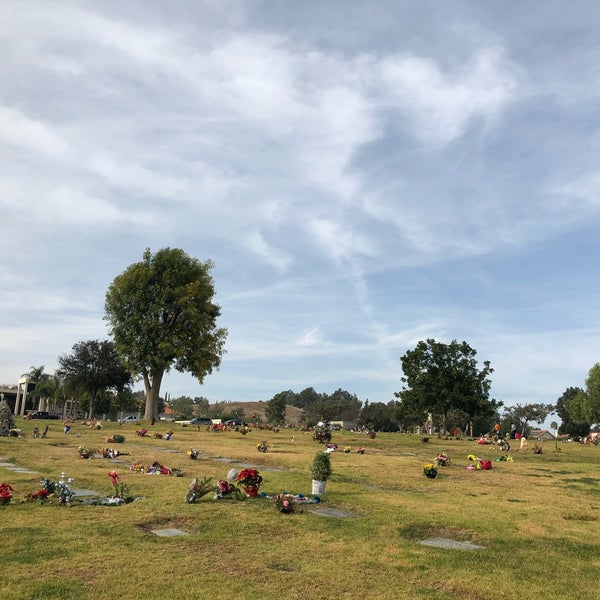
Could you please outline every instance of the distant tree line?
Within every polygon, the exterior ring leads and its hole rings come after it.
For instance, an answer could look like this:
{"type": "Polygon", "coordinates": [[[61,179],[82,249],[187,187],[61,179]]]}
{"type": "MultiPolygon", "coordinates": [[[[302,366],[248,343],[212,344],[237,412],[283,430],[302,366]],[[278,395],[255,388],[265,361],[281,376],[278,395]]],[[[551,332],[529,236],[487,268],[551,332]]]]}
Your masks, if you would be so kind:
{"type": "MultiPolygon", "coordinates": [[[[71,353],[62,355],[55,375],[44,374],[44,367],[32,367],[29,376],[34,398],[50,398],[63,407],[68,398],[76,398],[79,406],[90,416],[125,411],[144,412],[144,418],[155,419],[162,410],[164,402],[160,390],[163,377],[171,368],[192,374],[201,383],[206,375],[219,368],[228,331],[216,325],[221,308],[213,302],[214,285],[210,272],[214,265],[211,261],[201,262],[179,249],[164,248],[153,254],[146,249],[140,262],[134,263],[114,279],[105,296],[105,316],[113,339],[80,341],[73,346],[71,353]],[[135,380],[144,382],[144,392],[132,392],[132,385],[135,380]]],[[[542,423],[555,409],[562,421],[559,432],[586,436],[591,424],[600,422],[600,363],[591,368],[584,388],[569,387],[555,404],[530,404],[508,407],[500,414],[503,403],[490,397],[492,368],[489,361],[478,364],[475,351],[466,341],[445,343],[429,339],[420,341],[400,358],[402,367],[401,388],[388,403],[361,401],[355,394],[340,388],[329,394],[308,387],[297,393],[291,390],[280,391],[266,404],[266,417],[273,424],[284,423],[286,404],[303,409],[306,425],[335,420],[354,422],[357,426],[379,431],[409,430],[415,426],[433,422],[442,434],[457,429],[472,435],[491,431],[495,422],[501,422],[503,432],[514,424],[527,436],[531,422],[542,423]]],[[[174,411],[185,416],[203,414],[216,418],[242,418],[239,412],[231,415],[226,403],[209,404],[208,399],[181,397],[173,400],[174,411]]]]}

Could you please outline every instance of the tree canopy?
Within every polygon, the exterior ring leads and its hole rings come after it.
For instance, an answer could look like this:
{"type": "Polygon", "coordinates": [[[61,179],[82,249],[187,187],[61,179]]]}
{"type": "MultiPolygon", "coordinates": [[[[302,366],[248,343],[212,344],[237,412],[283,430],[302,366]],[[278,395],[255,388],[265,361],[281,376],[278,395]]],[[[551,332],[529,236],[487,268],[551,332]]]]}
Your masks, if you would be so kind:
{"type": "Polygon", "coordinates": [[[600,423],[600,363],[596,363],[589,371],[586,381],[586,385],[585,390],[579,390],[576,396],[568,401],[567,405],[569,413],[573,421],[581,423],[600,423]]]}
{"type": "Polygon", "coordinates": [[[213,302],[214,284],[210,272],[214,265],[211,261],[202,262],[179,249],[164,248],[153,254],[146,248],[142,261],[132,264],[112,282],[106,294],[105,315],[117,348],[133,375],[143,379],[146,395],[145,419],[158,417],[158,398],[163,377],[172,367],[181,372],[190,372],[201,384],[205,377],[220,366],[228,330],[216,326],[216,322],[221,313],[219,306],[213,302]]]}
{"type": "Polygon", "coordinates": [[[267,402],[265,409],[265,416],[269,422],[275,425],[280,425],[285,422],[286,412],[286,406],[288,403],[288,399],[293,392],[291,391],[282,391],[275,395],[272,399],[267,402]]]}
{"type": "Polygon", "coordinates": [[[73,345],[71,354],[61,355],[58,360],[59,368],[56,373],[70,389],[87,394],[89,402],[89,418],[93,417],[97,401],[109,391],[120,393],[132,383],[132,378],[130,373],[123,365],[112,341],[88,340],[90,341],[79,342],[73,345]]]}
{"type": "Polygon", "coordinates": [[[489,376],[493,371],[489,361],[484,361],[482,370],[478,368],[475,350],[466,342],[453,341],[447,344],[431,339],[419,342],[414,350],[409,350],[400,358],[404,375],[401,379],[404,385],[401,391],[395,394],[400,400],[399,412],[412,413],[419,412],[437,414],[441,420],[441,429],[445,433],[448,413],[452,410],[462,411],[472,419],[484,413],[493,412],[500,403],[489,399],[491,383],[489,376]]]}
{"type": "Polygon", "coordinates": [[[511,421],[523,436],[528,436],[530,432],[529,422],[533,421],[539,424],[543,423],[549,415],[555,410],[555,406],[551,404],[535,403],[522,405],[518,404],[505,408],[503,417],[506,422],[511,421]]]}
{"type": "Polygon", "coordinates": [[[561,420],[561,424],[557,431],[561,434],[566,434],[576,436],[588,436],[590,429],[590,423],[584,420],[580,421],[574,419],[571,413],[572,405],[572,401],[576,399],[579,394],[583,394],[584,390],[579,387],[568,387],[557,400],[556,405],[556,412],[561,420]]]}

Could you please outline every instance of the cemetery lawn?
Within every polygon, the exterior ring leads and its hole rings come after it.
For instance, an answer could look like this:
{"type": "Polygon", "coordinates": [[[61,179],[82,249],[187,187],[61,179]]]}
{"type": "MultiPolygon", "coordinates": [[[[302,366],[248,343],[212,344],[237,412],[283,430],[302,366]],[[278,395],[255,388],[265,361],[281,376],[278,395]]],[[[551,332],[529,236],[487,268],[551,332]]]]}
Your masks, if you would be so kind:
{"type": "Polygon", "coordinates": [[[1,460],[36,473],[17,472],[0,465],[0,480],[14,487],[12,503],[0,507],[0,596],[1,600],[39,598],[112,600],[119,598],[285,600],[399,599],[552,599],[596,597],[600,571],[600,446],[542,442],[543,453],[512,449],[513,462],[497,462],[503,451],[468,440],[422,440],[419,435],[378,433],[375,439],[349,432],[333,432],[332,474],[321,504],[306,504],[293,515],[280,514],[269,499],[215,500],[212,493],[189,505],[184,500],[192,477],[224,479],[231,468],[255,465],[265,479],[261,491],[269,495],[283,492],[311,494],[310,464],[316,452],[325,448],[299,430],[235,432],[215,432],[172,424],[147,425],[148,436],[137,437],[135,424],[106,423],[101,431],[76,423],[66,436],[60,423],[52,422],[46,439],[34,439],[31,434],[36,423],[16,420],[24,435],[19,438],[0,438],[1,460]],[[62,471],[75,480],[71,487],[112,495],[110,472],[114,469],[138,501],[119,507],[85,505],[78,501],[72,506],[21,503],[26,493],[38,491],[40,478],[58,480],[62,471]],[[128,470],[132,461],[183,469],[184,477],[140,474],[128,470]],[[110,447],[129,454],[112,461],[105,458],[80,459],[78,446],[100,449],[110,447]],[[422,467],[443,451],[450,456],[450,465],[440,468],[437,479],[426,479],[422,467]],[[440,548],[419,543],[435,537],[474,544],[481,549],[440,548]],[[468,471],[469,453],[494,462],[491,471],[468,471]],[[162,538],[152,531],[173,528],[186,534],[162,538]],[[328,516],[314,511],[334,508],[350,516],[328,516]],[[126,436],[123,444],[106,443],[106,438],[117,433],[126,436]],[[152,437],[169,429],[175,431],[170,441],[152,437]],[[257,444],[264,440],[270,445],[268,453],[258,453],[257,444]],[[186,452],[191,447],[201,451],[197,460],[191,460],[186,452]],[[363,445],[364,455],[355,452],[363,445]]]}

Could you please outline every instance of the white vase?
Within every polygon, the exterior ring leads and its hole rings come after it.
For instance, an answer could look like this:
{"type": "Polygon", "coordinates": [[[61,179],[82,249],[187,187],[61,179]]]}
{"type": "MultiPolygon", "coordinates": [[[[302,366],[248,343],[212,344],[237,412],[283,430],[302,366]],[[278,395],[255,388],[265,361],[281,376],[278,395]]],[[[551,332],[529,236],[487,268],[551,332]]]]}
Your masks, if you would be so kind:
{"type": "Polygon", "coordinates": [[[320,496],[324,494],[325,493],[326,481],[312,480],[312,494],[315,495],[320,496]]]}

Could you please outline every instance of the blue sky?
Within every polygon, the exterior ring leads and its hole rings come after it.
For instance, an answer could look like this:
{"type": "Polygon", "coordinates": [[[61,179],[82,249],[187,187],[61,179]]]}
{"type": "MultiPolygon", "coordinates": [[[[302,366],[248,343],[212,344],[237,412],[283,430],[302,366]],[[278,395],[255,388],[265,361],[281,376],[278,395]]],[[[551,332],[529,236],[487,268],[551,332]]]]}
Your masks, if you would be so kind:
{"type": "Polygon", "coordinates": [[[0,204],[2,219],[0,319],[0,382],[11,383],[32,366],[44,365],[49,373],[77,341],[107,338],[103,296],[114,277],[140,258],[145,248],[179,247],[201,260],[213,259],[216,294],[229,335],[222,367],[201,386],[188,375],[170,373],[161,392],[220,400],[267,400],[283,389],[349,390],[363,400],[388,402],[401,387],[400,357],[421,339],[465,340],[494,367],[492,395],[506,404],[555,401],[568,386],[583,385],[589,369],[600,359],[599,277],[600,173],[600,6],[595,2],[406,2],[390,1],[266,2],[27,2],[4,0],[0,6],[0,204]]]}

